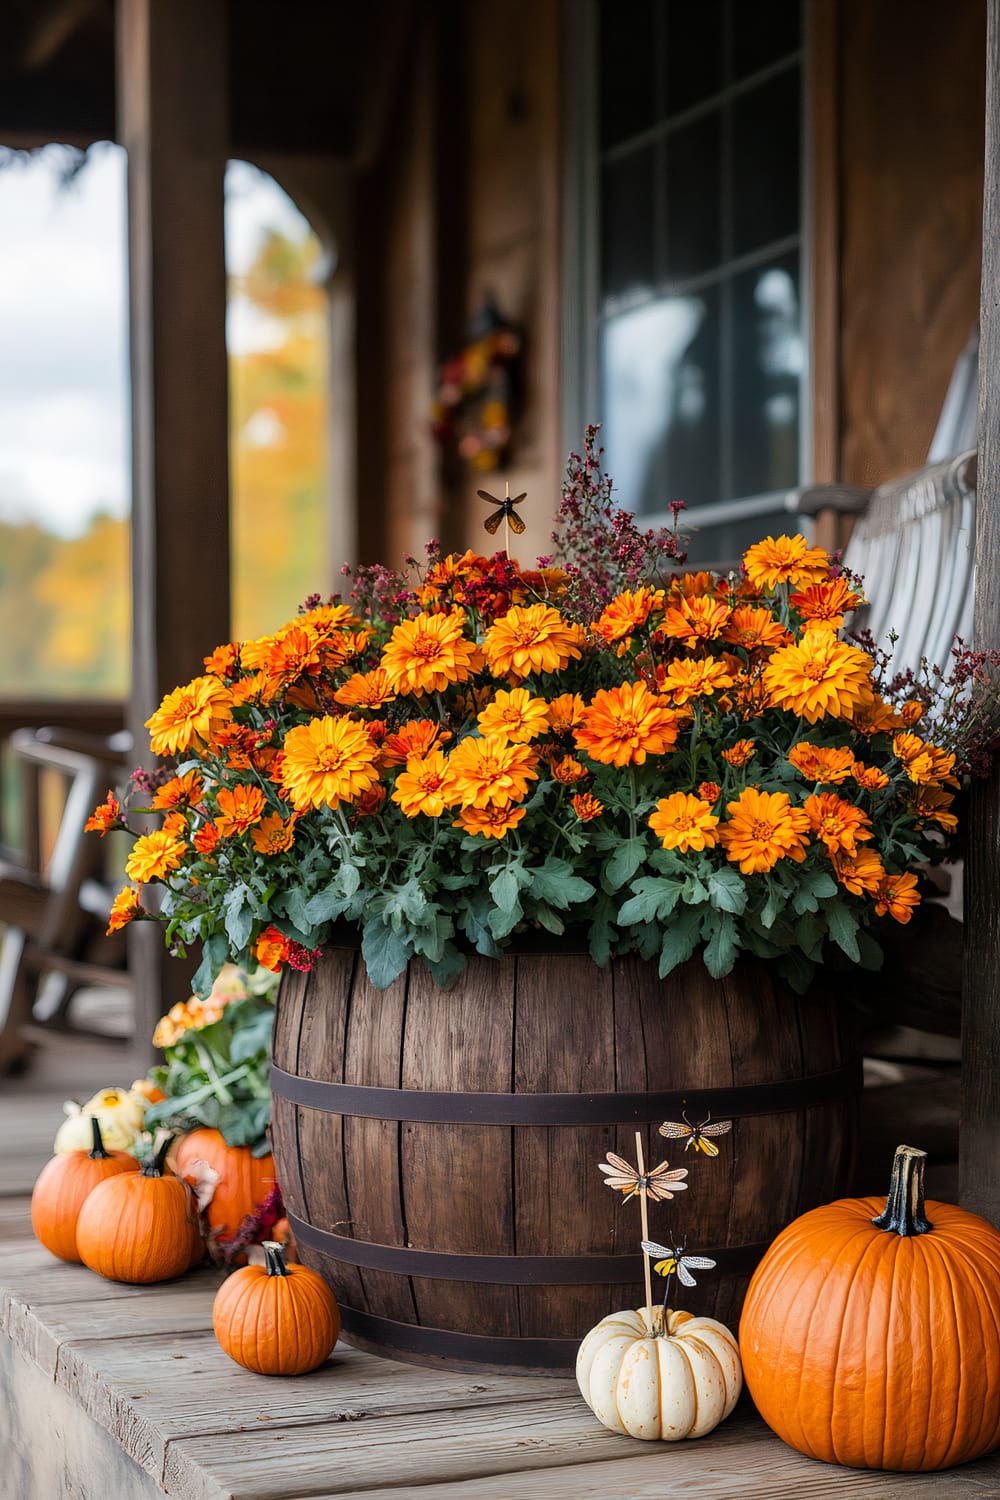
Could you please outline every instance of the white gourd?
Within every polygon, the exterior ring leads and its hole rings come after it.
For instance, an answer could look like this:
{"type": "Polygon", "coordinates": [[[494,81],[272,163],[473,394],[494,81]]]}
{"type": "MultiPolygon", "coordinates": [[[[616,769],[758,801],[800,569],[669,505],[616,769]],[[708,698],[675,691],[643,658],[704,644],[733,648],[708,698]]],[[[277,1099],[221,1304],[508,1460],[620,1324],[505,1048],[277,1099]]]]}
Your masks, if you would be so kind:
{"type": "Polygon", "coordinates": [[[595,1416],[610,1430],[646,1440],[672,1441],[706,1435],[732,1412],[742,1388],[742,1371],[736,1338],[724,1325],[712,1319],[695,1317],[683,1311],[668,1311],[665,1334],[662,1308],[652,1309],[654,1336],[650,1337],[642,1310],[628,1310],[607,1316],[585,1336],[577,1356],[576,1373],[580,1390],[595,1416]]]}

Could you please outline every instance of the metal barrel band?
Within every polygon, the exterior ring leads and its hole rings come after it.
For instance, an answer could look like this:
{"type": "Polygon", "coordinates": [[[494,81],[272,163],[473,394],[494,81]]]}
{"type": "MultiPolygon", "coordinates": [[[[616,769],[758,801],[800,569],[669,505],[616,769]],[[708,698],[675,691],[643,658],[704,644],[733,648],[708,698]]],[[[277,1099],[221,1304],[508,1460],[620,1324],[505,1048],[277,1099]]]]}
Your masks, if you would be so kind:
{"type": "Polygon", "coordinates": [[[444,1359],[458,1364],[467,1363],[471,1368],[508,1367],[552,1373],[572,1373],[581,1338],[551,1338],[478,1335],[402,1323],[340,1304],[342,1327],[348,1338],[378,1349],[380,1353],[391,1352],[429,1360],[444,1359]]]}
{"type": "Polygon", "coordinates": [[[862,1063],[858,1057],[830,1071],[767,1083],[638,1093],[491,1093],[384,1088],[302,1078],[272,1064],[270,1074],[271,1093],[289,1103],[340,1115],[411,1122],[513,1126],[626,1125],[648,1123],[687,1112],[689,1117],[740,1118],[790,1112],[839,1101],[861,1092],[862,1063]]]}
{"type": "MultiPolygon", "coordinates": [[[[297,1242],[363,1270],[383,1271],[400,1275],[501,1285],[610,1285],[627,1282],[640,1282],[644,1273],[641,1254],[551,1256],[462,1254],[389,1245],[338,1235],[288,1214],[289,1223],[297,1242]]],[[[699,1251],[715,1261],[720,1273],[751,1274],[763,1255],[769,1241],[744,1245],[711,1247],[699,1251]]]]}

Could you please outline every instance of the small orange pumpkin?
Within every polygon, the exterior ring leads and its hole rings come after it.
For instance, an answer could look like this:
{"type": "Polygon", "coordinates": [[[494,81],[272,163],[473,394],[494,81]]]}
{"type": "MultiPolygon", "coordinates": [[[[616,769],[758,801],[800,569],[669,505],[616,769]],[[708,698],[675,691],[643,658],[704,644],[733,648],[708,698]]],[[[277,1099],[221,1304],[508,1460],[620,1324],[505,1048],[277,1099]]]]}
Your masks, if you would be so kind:
{"type": "Polygon", "coordinates": [[[103,1182],[90,1193],[80,1212],[77,1228],[77,1246],[81,1260],[90,1269],[111,1280],[140,1284],[169,1280],[187,1270],[192,1263],[197,1227],[197,1211],[190,1187],[177,1176],[163,1174],[163,1164],[170,1141],[169,1137],[154,1157],[145,1164],[139,1173],[120,1175],[103,1182]]]}
{"type": "Polygon", "coordinates": [[[902,1145],[896,1152],[888,1198],[845,1199],[801,1215],[778,1236],[760,1263],[748,1290],[738,1334],[745,1382],[762,1417],[787,1444],[813,1458],[859,1468],[911,1471],[939,1470],[976,1459],[1000,1444],[1000,1235],[987,1221],[954,1205],[923,1201],[924,1152],[902,1145]]]}
{"type": "Polygon", "coordinates": [[[67,1262],[80,1262],[77,1248],[77,1222],[82,1205],[97,1185],[116,1175],[139,1172],[139,1163],[127,1151],[106,1151],[98,1118],[91,1116],[92,1148],[88,1151],[82,1150],[56,1153],[43,1168],[35,1184],[31,1201],[31,1223],[36,1237],[54,1255],[67,1262]]]}
{"type": "Polygon", "coordinates": [[[274,1155],[254,1157],[249,1148],[228,1146],[220,1132],[210,1128],[200,1128],[185,1135],[177,1145],[174,1154],[174,1168],[179,1178],[193,1173],[193,1163],[202,1158],[220,1176],[211,1200],[204,1212],[210,1230],[216,1231],[222,1243],[235,1234],[244,1218],[253,1213],[266,1197],[275,1180],[274,1155]]]}
{"type": "Polygon", "coordinates": [[[340,1318],[336,1300],[322,1277],[302,1264],[287,1265],[281,1245],[275,1241],[264,1241],[265,1266],[250,1264],[236,1271],[223,1282],[213,1303],[213,1327],[220,1346],[236,1363],[257,1373],[271,1375],[299,1375],[315,1369],[327,1359],[339,1336],[340,1318]]]}

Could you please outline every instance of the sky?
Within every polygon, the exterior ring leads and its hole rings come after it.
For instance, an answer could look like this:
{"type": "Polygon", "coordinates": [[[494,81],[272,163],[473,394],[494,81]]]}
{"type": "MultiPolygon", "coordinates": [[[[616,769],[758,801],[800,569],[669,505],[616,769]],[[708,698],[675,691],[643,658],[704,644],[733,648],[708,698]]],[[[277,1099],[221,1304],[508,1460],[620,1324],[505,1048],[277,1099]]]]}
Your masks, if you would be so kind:
{"type": "MultiPolygon", "coordinates": [[[[61,180],[60,159],[47,151],[0,169],[0,521],[34,521],[65,536],[80,534],[98,510],[124,516],[129,506],[128,431],[127,270],[125,195],[125,153],[108,143],[92,149],[83,170],[68,185],[61,180]]],[[[226,179],[226,253],[230,275],[248,268],[264,229],[273,227],[297,239],[308,233],[308,223],[271,179],[246,163],[231,162],[226,179]]],[[[226,335],[232,352],[268,343],[271,330],[248,307],[231,303],[226,335]]]]}

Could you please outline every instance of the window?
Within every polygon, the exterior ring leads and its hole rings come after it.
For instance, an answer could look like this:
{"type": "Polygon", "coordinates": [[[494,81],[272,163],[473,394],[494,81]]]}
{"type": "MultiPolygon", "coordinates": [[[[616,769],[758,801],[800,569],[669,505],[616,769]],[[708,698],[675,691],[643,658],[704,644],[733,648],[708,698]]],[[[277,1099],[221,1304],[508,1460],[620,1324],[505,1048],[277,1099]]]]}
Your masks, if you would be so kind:
{"type": "Polygon", "coordinates": [[[777,525],[784,528],[783,497],[802,476],[804,353],[802,297],[803,16],[797,0],[597,0],[595,65],[600,114],[590,142],[599,202],[592,209],[596,232],[591,280],[597,309],[591,341],[607,462],[623,505],[644,517],[665,519],[670,501],[684,500],[690,509],[693,561],[723,561],[777,525]]]}

